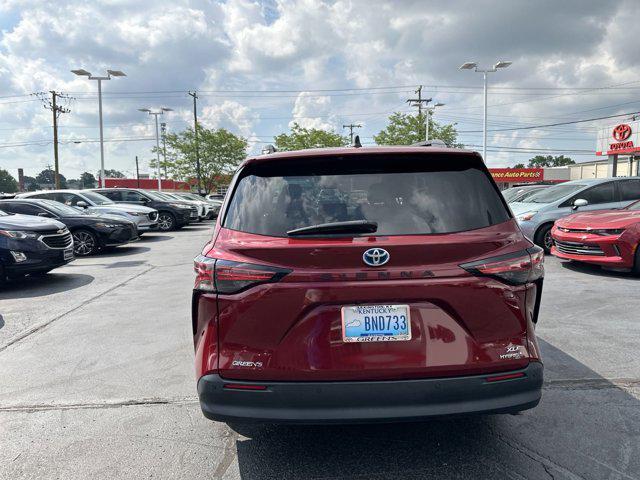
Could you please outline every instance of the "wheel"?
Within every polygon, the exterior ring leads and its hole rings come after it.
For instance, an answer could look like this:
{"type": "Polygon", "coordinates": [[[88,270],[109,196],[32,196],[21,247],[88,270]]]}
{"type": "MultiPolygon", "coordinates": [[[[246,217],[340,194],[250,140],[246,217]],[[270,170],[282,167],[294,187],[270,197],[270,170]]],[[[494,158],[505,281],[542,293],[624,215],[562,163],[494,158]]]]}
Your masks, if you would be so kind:
{"type": "Polygon", "coordinates": [[[158,218],[158,229],[163,232],[170,231],[175,229],[176,221],[174,215],[169,212],[160,212],[158,218]]]}
{"type": "Polygon", "coordinates": [[[632,270],[632,273],[636,275],[640,275],[640,245],[638,245],[636,249],[634,262],[634,266],[632,270]]]}
{"type": "Polygon", "coordinates": [[[551,235],[552,224],[547,224],[539,228],[535,235],[534,242],[537,245],[543,248],[546,254],[549,254],[552,246],[553,242],[551,235]]]}
{"type": "Polygon", "coordinates": [[[81,229],[73,232],[72,234],[74,242],[74,252],[76,256],[86,256],[91,255],[97,253],[99,247],[97,239],[95,235],[91,232],[87,230],[81,229]]]}

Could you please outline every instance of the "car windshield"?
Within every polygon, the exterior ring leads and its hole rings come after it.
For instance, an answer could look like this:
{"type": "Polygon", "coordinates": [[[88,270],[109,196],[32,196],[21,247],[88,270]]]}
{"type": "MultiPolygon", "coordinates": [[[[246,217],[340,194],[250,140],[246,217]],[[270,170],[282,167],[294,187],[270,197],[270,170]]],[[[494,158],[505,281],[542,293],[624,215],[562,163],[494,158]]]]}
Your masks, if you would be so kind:
{"type": "Polygon", "coordinates": [[[0,217],[3,216],[7,216],[9,215],[5,212],[1,210],[0,211],[0,217]]]}
{"type": "Polygon", "coordinates": [[[160,193],[155,191],[146,191],[145,194],[146,195],[154,200],[166,202],[169,199],[160,193]]]}
{"type": "Polygon", "coordinates": [[[526,199],[527,203],[532,203],[547,204],[561,199],[572,194],[585,187],[585,184],[568,184],[564,185],[559,185],[542,190],[532,195],[526,199]]]}
{"type": "Polygon", "coordinates": [[[511,189],[504,190],[501,192],[504,198],[508,201],[518,196],[522,193],[522,190],[518,188],[509,188],[511,189]]]}
{"type": "Polygon", "coordinates": [[[81,194],[97,205],[111,205],[115,203],[103,195],[98,193],[89,191],[82,191],[81,194]]]}
{"type": "Polygon", "coordinates": [[[50,200],[40,200],[37,202],[44,206],[49,210],[62,217],[69,216],[75,216],[82,215],[85,213],[83,211],[73,207],[68,206],[62,203],[50,200]]]}
{"type": "Polygon", "coordinates": [[[241,178],[231,200],[224,227],[256,234],[284,237],[293,230],[324,224],[377,224],[376,235],[433,234],[472,230],[508,221],[509,215],[499,194],[486,172],[466,156],[435,158],[426,163],[423,156],[404,155],[400,157],[373,156],[366,159],[320,158],[294,164],[290,162],[259,164],[247,170],[241,178]]]}
{"type": "Polygon", "coordinates": [[[522,192],[516,197],[515,201],[522,202],[526,199],[527,199],[538,193],[545,188],[536,188],[534,189],[526,190],[522,192]]]}

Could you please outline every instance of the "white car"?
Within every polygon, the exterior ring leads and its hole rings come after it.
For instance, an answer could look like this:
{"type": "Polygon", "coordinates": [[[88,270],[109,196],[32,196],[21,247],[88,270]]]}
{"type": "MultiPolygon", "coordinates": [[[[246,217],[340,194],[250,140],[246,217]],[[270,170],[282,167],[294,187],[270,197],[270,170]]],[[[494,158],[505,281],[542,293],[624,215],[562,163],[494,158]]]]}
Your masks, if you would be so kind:
{"type": "Polygon", "coordinates": [[[174,192],[174,194],[184,199],[200,202],[204,202],[207,213],[205,218],[211,219],[217,216],[220,210],[222,203],[221,201],[213,200],[208,200],[194,193],[186,192],[174,192]]]}
{"type": "Polygon", "coordinates": [[[117,204],[101,194],[87,190],[46,190],[48,191],[27,192],[16,195],[16,198],[21,198],[44,199],[56,201],[75,208],[82,209],[92,213],[113,215],[122,217],[136,224],[139,233],[147,231],[157,230],[158,226],[158,214],[157,210],[147,207],[139,205],[127,204],[117,204]]]}
{"type": "Polygon", "coordinates": [[[211,214],[212,207],[209,203],[202,200],[196,200],[185,197],[176,192],[161,192],[161,195],[163,195],[174,201],[178,200],[185,203],[196,206],[198,210],[198,220],[202,221],[206,218],[210,218],[211,214]]]}

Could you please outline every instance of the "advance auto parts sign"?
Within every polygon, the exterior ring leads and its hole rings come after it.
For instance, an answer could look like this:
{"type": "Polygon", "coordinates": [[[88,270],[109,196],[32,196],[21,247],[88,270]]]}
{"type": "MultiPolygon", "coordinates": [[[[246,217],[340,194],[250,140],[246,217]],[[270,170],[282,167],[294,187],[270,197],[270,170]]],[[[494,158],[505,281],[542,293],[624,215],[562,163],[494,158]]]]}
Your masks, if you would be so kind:
{"type": "Polygon", "coordinates": [[[640,121],[625,121],[616,124],[601,128],[598,132],[597,146],[596,155],[628,154],[636,152],[640,152],[640,121]]]}
{"type": "Polygon", "coordinates": [[[526,168],[522,169],[508,168],[489,168],[490,172],[495,182],[510,183],[539,182],[544,180],[544,170],[541,168],[526,168]]]}

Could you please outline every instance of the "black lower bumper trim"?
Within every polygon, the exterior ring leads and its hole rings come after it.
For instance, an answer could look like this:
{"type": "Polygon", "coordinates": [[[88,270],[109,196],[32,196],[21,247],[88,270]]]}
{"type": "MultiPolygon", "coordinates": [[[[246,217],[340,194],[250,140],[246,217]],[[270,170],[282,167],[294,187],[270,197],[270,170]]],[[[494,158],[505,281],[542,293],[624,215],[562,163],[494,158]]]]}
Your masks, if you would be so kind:
{"type": "Polygon", "coordinates": [[[380,421],[413,421],[438,416],[483,413],[513,413],[535,407],[540,402],[543,377],[543,365],[538,362],[532,362],[524,369],[505,373],[525,373],[522,377],[501,381],[487,382],[488,375],[427,379],[387,381],[331,382],[249,382],[222,379],[218,374],[205,375],[198,381],[198,390],[202,411],[208,419],[232,422],[313,423],[362,423],[380,421]],[[264,385],[267,390],[240,390],[225,388],[226,384],[251,386],[264,385]]]}

